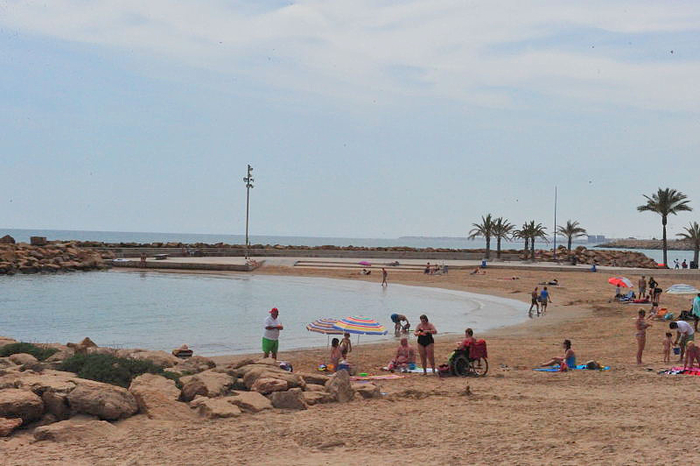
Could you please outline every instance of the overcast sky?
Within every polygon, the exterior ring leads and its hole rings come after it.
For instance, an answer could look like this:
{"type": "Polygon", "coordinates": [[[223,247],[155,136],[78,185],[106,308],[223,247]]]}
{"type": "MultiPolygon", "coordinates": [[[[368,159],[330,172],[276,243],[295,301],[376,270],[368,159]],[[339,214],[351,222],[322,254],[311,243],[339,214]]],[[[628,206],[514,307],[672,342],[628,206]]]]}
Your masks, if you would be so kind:
{"type": "Polygon", "coordinates": [[[251,193],[251,230],[254,234],[352,237],[463,236],[482,214],[503,215],[518,225],[530,218],[552,227],[554,187],[559,189],[559,220],[576,219],[594,235],[660,237],[659,216],[635,211],[645,195],[667,185],[688,194],[696,211],[669,219],[671,235],[700,215],[700,4],[696,1],[382,1],[264,1],[74,0],[28,1],[0,0],[0,227],[210,233],[243,233],[245,212],[244,172],[248,163],[254,166],[255,187],[251,193]]]}

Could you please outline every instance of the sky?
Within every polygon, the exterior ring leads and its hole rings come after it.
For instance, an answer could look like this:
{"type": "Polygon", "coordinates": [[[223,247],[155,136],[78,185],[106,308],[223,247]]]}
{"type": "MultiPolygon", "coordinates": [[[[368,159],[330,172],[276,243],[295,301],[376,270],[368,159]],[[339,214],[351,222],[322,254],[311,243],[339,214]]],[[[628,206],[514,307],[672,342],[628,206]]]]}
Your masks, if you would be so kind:
{"type": "Polygon", "coordinates": [[[700,5],[695,1],[467,1],[463,0],[403,1],[265,1],[78,0],[0,1],[0,227],[239,234],[244,233],[246,164],[254,166],[250,224],[251,234],[390,238],[407,235],[464,237],[483,214],[501,215],[517,225],[533,219],[552,230],[555,186],[558,190],[558,223],[575,219],[591,233],[615,237],[660,237],[660,217],[635,211],[646,195],[668,186],[687,194],[695,211],[669,218],[669,237],[700,216],[700,5]]]}

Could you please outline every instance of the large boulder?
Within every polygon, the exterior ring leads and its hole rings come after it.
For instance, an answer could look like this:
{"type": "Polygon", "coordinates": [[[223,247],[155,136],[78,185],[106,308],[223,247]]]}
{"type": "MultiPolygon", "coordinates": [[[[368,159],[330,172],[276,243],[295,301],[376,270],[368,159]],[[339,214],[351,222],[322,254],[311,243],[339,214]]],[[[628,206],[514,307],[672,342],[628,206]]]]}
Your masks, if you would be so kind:
{"type": "Polygon", "coordinates": [[[44,409],[44,405],[40,397],[30,391],[14,388],[9,388],[4,390],[0,391],[0,417],[5,418],[21,418],[25,424],[38,419],[42,416],[44,409]]]}
{"type": "Polygon", "coordinates": [[[44,426],[38,427],[34,430],[34,437],[36,441],[48,440],[58,442],[85,442],[87,438],[98,438],[105,439],[114,437],[119,435],[118,428],[108,422],[80,416],[78,417],[44,426]]]}
{"type": "Polygon", "coordinates": [[[21,418],[8,418],[0,417],[0,437],[6,437],[10,435],[13,431],[22,425],[23,421],[21,418]]]}
{"type": "Polygon", "coordinates": [[[225,398],[228,402],[237,406],[244,411],[255,413],[266,409],[270,409],[273,407],[271,401],[261,394],[257,392],[237,391],[233,391],[231,396],[225,398]]]}
{"type": "Polygon", "coordinates": [[[33,363],[38,361],[36,357],[26,353],[19,353],[15,354],[9,355],[9,359],[17,365],[21,365],[29,363],[33,363]]]}
{"type": "Polygon", "coordinates": [[[17,367],[17,365],[8,358],[4,357],[5,358],[0,358],[0,370],[4,369],[17,367]]]}
{"type": "Polygon", "coordinates": [[[105,420],[114,420],[126,418],[138,412],[138,403],[132,394],[124,388],[97,382],[91,382],[89,383],[81,381],[79,385],[67,395],[68,402],[73,412],[83,414],[93,415],[105,420]]]}
{"type": "Polygon", "coordinates": [[[0,244],[14,244],[16,243],[15,239],[11,236],[10,235],[6,235],[0,238],[0,244]]]}
{"type": "Polygon", "coordinates": [[[146,414],[150,419],[169,420],[186,420],[192,418],[192,412],[186,405],[178,401],[181,393],[173,381],[161,376],[150,374],[143,374],[132,381],[129,390],[135,398],[138,404],[140,412],[146,414]]]}
{"type": "Polygon", "coordinates": [[[200,356],[194,356],[186,360],[180,360],[171,370],[184,374],[196,374],[216,367],[214,361],[208,358],[200,356]]]}
{"type": "Polygon", "coordinates": [[[289,387],[287,382],[283,380],[274,378],[260,377],[254,382],[250,388],[252,391],[261,393],[266,395],[274,392],[287,390],[289,387]]]}
{"type": "Polygon", "coordinates": [[[325,385],[326,389],[334,398],[337,402],[348,402],[354,399],[355,394],[355,390],[352,388],[349,375],[347,371],[341,370],[332,375],[325,385]]]}
{"type": "Polygon", "coordinates": [[[228,402],[226,398],[216,398],[198,397],[189,403],[191,407],[195,408],[200,416],[210,419],[236,417],[242,415],[240,408],[237,406],[228,402]]]}
{"type": "Polygon", "coordinates": [[[164,351],[138,351],[136,352],[132,352],[129,356],[130,358],[138,360],[148,360],[159,366],[164,367],[172,367],[179,363],[180,359],[171,354],[164,351]]]}
{"type": "Polygon", "coordinates": [[[304,392],[299,388],[294,388],[287,391],[281,391],[272,393],[271,398],[272,403],[275,408],[285,409],[304,410],[308,408],[307,404],[304,398],[304,392]]]}
{"type": "Polygon", "coordinates": [[[233,377],[227,374],[218,372],[212,370],[208,370],[194,375],[179,378],[183,385],[182,394],[182,398],[187,401],[190,394],[197,394],[208,397],[214,397],[223,396],[227,394],[233,385],[235,381],[233,377]]]}
{"type": "Polygon", "coordinates": [[[314,384],[324,386],[327,381],[329,380],[329,376],[323,374],[317,373],[319,374],[311,373],[298,373],[298,375],[304,380],[306,384],[314,384]]]}
{"type": "Polygon", "coordinates": [[[263,366],[259,366],[251,370],[248,370],[243,377],[243,381],[248,389],[251,389],[255,383],[259,378],[268,378],[277,379],[285,381],[290,388],[304,388],[306,384],[303,378],[298,375],[274,367],[266,368],[263,366]]]}
{"type": "Polygon", "coordinates": [[[303,393],[304,401],[309,405],[315,405],[317,404],[334,402],[335,400],[333,396],[329,393],[324,391],[305,391],[303,393]]]}

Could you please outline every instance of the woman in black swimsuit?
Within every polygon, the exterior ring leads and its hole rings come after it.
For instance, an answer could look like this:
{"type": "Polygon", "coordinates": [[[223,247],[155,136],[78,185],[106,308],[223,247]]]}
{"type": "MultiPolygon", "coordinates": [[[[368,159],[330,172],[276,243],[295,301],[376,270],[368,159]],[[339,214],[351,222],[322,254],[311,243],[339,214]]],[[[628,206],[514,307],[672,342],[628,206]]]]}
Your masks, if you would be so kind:
{"type": "Polygon", "coordinates": [[[423,369],[425,376],[427,373],[427,368],[426,359],[428,360],[434,374],[435,373],[434,344],[433,335],[437,333],[435,326],[428,321],[428,317],[425,315],[420,315],[420,321],[414,333],[418,338],[417,343],[423,369]]]}

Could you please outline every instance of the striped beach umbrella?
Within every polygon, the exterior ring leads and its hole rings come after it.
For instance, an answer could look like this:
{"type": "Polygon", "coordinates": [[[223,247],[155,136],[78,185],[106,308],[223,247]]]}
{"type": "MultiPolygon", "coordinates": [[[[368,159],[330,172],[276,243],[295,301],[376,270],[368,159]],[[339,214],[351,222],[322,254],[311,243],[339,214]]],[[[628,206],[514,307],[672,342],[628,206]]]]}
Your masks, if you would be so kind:
{"type": "Polygon", "coordinates": [[[667,289],[667,294],[696,294],[700,293],[700,290],[691,285],[685,284],[675,284],[667,289]]]}
{"type": "Polygon", "coordinates": [[[387,331],[384,326],[377,321],[368,317],[362,316],[351,316],[339,320],[334,326],[344,332],[361,335],[363,334],[368,335],[386,335],[387,331]]]}
{"type": "Polygon", "coordinates": [[[306,327],[307,330],[313,332],[329,335],[334,334],[336,335],[345,333],[344,331],[336,328],[335,325],[338,321],[338,319],[330,318],[322,318],[309,323],[306,327]]]}
{"type": "Polygon", "coordinates": [[[625,277],[612,277],[608,279],[608,283],[615,286],[619,286],[627,288],[632,288],[633,286],[632,282],[627,278],[625,277]]]}

